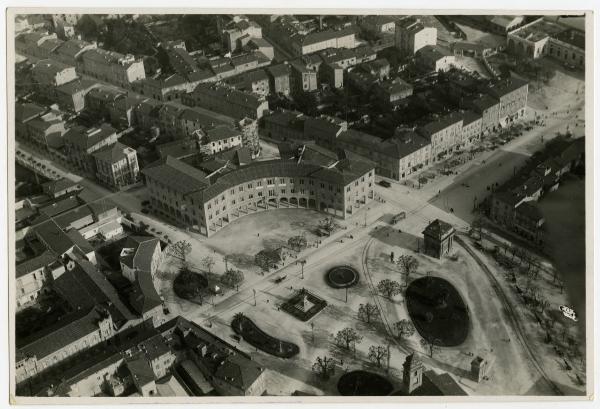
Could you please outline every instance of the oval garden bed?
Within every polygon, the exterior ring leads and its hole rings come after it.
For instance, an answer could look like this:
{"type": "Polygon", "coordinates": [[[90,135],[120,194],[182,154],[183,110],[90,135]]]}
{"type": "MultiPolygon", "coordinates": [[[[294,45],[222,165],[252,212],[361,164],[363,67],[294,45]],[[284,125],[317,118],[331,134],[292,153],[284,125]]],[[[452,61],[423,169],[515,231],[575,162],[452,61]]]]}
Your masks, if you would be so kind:
{"type": "Polygon", "coordinates": [[[326,277],[328,283],[331,287],[338,288],[344,288],[353,286],[357,283],[359,279],[359,275],[357,271],[353,267],[347,266],[336,266],[329,270],[326,277]]]}
{"type": "Polygon", "coordinates": [[[187,270],[183,270],[175,277],[173,284],[173,290],[178,297],[188,300],[194,299],[200,295],[201,291],[208,286],[208,281],[206,277],[200,274],[187,270]]]}
{"type": "Polygon", "coordinates": [[[447,280],[436,277],[424,277],[413,281],[406,290],[406,301],[408,312],[419,334],[424,338],[439,346],[456,346],[464,343],[469,331],[469,316],[467,308],[458,291],[447,280]]]}
{"type": "Polygon", "coordinates": [[[343,396],[387,396],[392,392],[393,387],[389,380],[382,376],[375,373],[359,370],[355,371],[349,372],[340,377],[337,386],[339,393],[343,396]]]}
{"type": "Polygon", "coordinates": [[[290,358],[299,353],[299,347],[295,344],[280,340],[264,332],[250,319],[242,314],[236,314],[233,319],[231,325],[234,331],[239,335],[247,342],[253,346],[265,352],[278,357],[285,358],[290,358]]]}

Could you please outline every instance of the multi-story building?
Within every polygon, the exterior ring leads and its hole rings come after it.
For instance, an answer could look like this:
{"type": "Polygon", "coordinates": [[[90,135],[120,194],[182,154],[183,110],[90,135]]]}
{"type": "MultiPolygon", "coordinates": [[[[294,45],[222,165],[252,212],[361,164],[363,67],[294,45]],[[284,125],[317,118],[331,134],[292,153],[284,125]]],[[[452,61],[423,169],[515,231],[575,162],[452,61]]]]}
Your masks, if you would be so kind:
{"type": "Polygon", "coordinates": [[[66,65],[52,60],[39,60],[32,68],[32,73],[33,77],[41,91],[50,99],[54,99],[55,92],[55,88],[75,80],[77,77],[75,67],[66,65]]]}
{"type": "Polygon", "coordinates": [[[44,114],[29,120],[26,124],[26,134],[29,139],[30,140],[39,147],[47,150],[51,152],[55,151],[63,146],[63,137],[66,131],[65,123],[60,112],[52,110],[44,114]]]}
{"type": "Polygon", "coordinates": [[[177,137],[188,137],[196,135],[196,131],[204,129],[210,129],[220,125],[224,125],[224,122],[217,120],[211,116],[209,116],[202,112],[200,112],[193,108],[184,108],[177,114],[178,111],[169,109],[171,105],[165,105],[166,108],[162,114],[165,116],[172,116],[173,120],[174,131],[177,132],[177,137]]]}
{"type": "Polygon", "coordinates": [[[61,109],[63,110],[77,113],[85,109],[85,97],[90,91],[99,85],[99,84],[94,81],[85,79],[79,79],[56,87],[55,92],[56,99],[61,109]]]}
{"type": "Polygon", "coordinates": [[[85,96],[85,107],[86,111],[95,115],[96,117],[108,120],[110,116],[110,108],[117,100],[126,96],[126,93],[120,88],[100,84],[97,86],[92,88],[85,96]]]}
{"type": "Polygon", "coordinates": [[[426,70],[435,72],[442,71],[449,71],[456,62],[456,57],[451,51],[444,47],[427,45],[418,50],[416,53],[417,63],[426,70]]]}
{"type": "Polygon", "coordinates": [[[236,88],[247,92],[251,92],[259,95],[266,96],[270,93],[270,84],[269,77],[265,71],[261,69],[249,72],[242,74],[238,81],[237,80],[236,88]]]}
{"type": "Polygon", "coordinates": [[[268,102],[265,97],[236,90],[223,85],[215,84],[199,84],[192,92],[187,94],[182,97],[182,102],[190,106],[198,106],[240,119],[247,117],[254,119],[260,119],[268,109],[268,102]]]}
{"type": "Polygon", "coordinates": [[[259,51],[264,55],[270,60],[274,60],[274,49],[273,45],[263,38],[252,38],[249,42],[250,49],[259,51]]]}
{"type": "Polygon", "coordinates": [[[482,133],[485,134],[495,130],[499,125],[499,113],[500,101],[486,94],[481,95],[476,97],[467,104],[473,111],[481,115],[482,119],[481,124],[482,133]]]}
{"type": "Polygon", "coordinates": [[[340,158],[328,161],[326,165],[303,161],[301,156],[296,159],[276,160],[257,162],[223,173],[213,174],[209,179],[207,174],[174,158],[168,157],[142,169],[154,207],[159,214],[208,236],[213,234],[234,220],[248,213],[282,207],[300,207],[317,209],[337,217],[346,218],[373,198],[374,184],[374,167],[361,161],[340,158]]]}
{"type": "Polygon", "coordinates": [[[84,52],[82,56],[82,68],[83,72],[97,79],[105,81],[124,88],[129,88],[131,83],[145,78],[145,73],[143,60],[137,59],[132,55],[125,55],[111,51],[106,51],[102,49],[95,49],[84,52]]]}
{"type": "Polygon", "coordinates": [[[528,82],[516,77],[513,77],[499,81],[488,89],[488,93],[493,97],[499,100],[498,116],[500,124],[508,124],[514,120],[524,116],[527,103],[528,91],[528,82]]]}
{"type": "Polygon", "coordinates": [[[296,111],[281,110],[279,111],[275,111],[265,116],[263,120],[266,134],[269,138],[273,138],[284,141],[289,140],[300,140],[304,139],[304,124],[305,118],[303,113],[296,111]]]}
{"type": "Polygon", "coordinates": [[[398,77],[392,80],[388,80],[379,82],[373,87],[373,89],[378,101],[392,106],[396,105],[399,101],[412,95],[413,91],[413,87],[410,84],[398,77]]]}
{"type": "Polygon", "coordinates": [[[395,45],[404,55],[413,56],[417,51],[426,46],[435,46],[437,43],[437,29],[434,27],[427,27],[417,19],[412,17],[408,17],[395,22],[395,45]]]}
{"type": "Polygon", "coordinates": [[[64,64],[79,67],[81,63],[82,55],[87,51],[96,49],[97,47],[96,43],[91,43],[77,39],[70,39],[65,42],[52,53],[52,58],[63,63],[64,64]]]}
{"type": "Polygon", "coordinates": [[[222,33],[223,37],[223,41],[229,51],[235,51],[243,47],[254,38],[262,39],[262,28],[256,23],[246,18],[241,19],[239,18],[235,18],[224,28],[222,33]]]}
{"type": "Polygon", "coordinates": [[[463,118],[460,113],[452,113],[440,118],[436,119],[417,129],[418,132],[429,140],[431,144],[431,160],[437,161],[456,150],[462,145],[462,134],[463,118]]]}
{"type": "Polygon", "coordinates": [[[21,346],[17,348],[15,377],[17,384],[80,352],[108,339],[113,335],[113,324],[110,313],[102,307],[93,307],[86,310],[81,310],[71,314],[64,320],[58,328],[50,327],[45,334],[34,334],[34,338],[22,341],[21,346]]]}
{"type": "Polygon", "coordinates": [[[302,55],[309,54],[330,48],[355,48],[357,45],[355,39],[355,29],[351,27],[340,30],[327,30],[314,32],[304,35],[297,34],[290,37],[291,48],[296,55],[302,55]]]}
{"type": "Polygon", "coordinates": [[[130,147],[118,142],[113,144],[99,149],[93,152],[92,155],[95,161],[96,177],[100,182],[113,188],[119,189],[134,184],[138,181],[139,173],[139,168],[136,151],[130,147]]]}
{"type": "Polygon", "coordinates": [[[67,157],[70,161],[81,169],[89,173],[95,174],[96,170],[95,166],[96,162],[92,154],[104,147],[114,144],[118,137],[115,129],[106,124],[102,124],[99,128],[86,128],[82,126],[75,126],[69,129],[64,135],[65,147],[67,157]]]}
{"type": "Polygon", "coordinates": [[[323,63],[320,67],[318,78],[321,83],[326,83],[335,88],[339,88],[343,87],[344,83],[344,68],[337,63],[323,63]]]}
{"type": "Polygon", "coordinates": [[[36,301],[39,295],[47,291],[49,287],[45,286],[49,279],[48,275],[47,266],[57,261],[58,257],[50,250],[45,250],[40,254],[26,261],[16,265],[16,305],[18,311],[30,305],[36,301]]]}
{"type": "Polygon", "coordinates": [[[18,53],[25,55],[34,56],[34,57],[43,59],[48,58],[47,52],[41,50],[40,47],[45,41],[58,39],[55,33],[50,34],[46,31],[35,31],[33,32],[29,32],[18,35],[15,39],[15,48],[18,53]]]}
{"type": "Polygon", "coordinates": [[[270,82],[270,90],[275,93],[286,95],[289,95],[290,91],[290,69],[288,64],[282,63],[283,64],[274,65],[267,67],[266,71],[269,76],[270,82]]]}
{"type": "Polygon", "coordinates": [[[15,129],[17,137],[28,137],[27,126],[27,122],[35,118],[39,117],[48,111],[48,108],[32,103],[21,103],[17,102],[15,105],[15,129]]]}
{"type": "Polygon", "coordinates": [[[242,145],[242,133],[238,130],[226,125],[220,125],[213,128],[205,130],[199,130],[200,151],[207,155],[214,155],[215,153],[230,149],[242,145]]]}
{"type": "Polygon", "coordinates": [[[373,34],[379,34],[386,33],[391,34],[395,33],[395,23],[397,18],[393,16],[387,15],[370,15],[364,17],[360,20],[359,25],[365,30],[373,34]]]}
{"type": "Polygon", "coordinates": [[[42,184],[42,189],[44,193],[51,197],[55,199],[66,195],[70,193],[75,193],[80,191],[83,189],[81,185],[69,179],[63,178],[58,179],[49,181],[42,184]]]}
{"type": "Polygon", "coordinates": [[[298,93],[315,91],[318,87],[317,76],[317,72],[309,68],[304,64],[301,61],[295,60],[289,63],[291,69],[290,84],[292,92],[298,93]]]}
{"type": "Polygon", "coordinates": [[[477,140],[479,140],[482,134],[482,115],[473,111],[467,111],[462,114],[463,118],[462,135],[462,147],[467,144],[471,144],[477,140]]]}

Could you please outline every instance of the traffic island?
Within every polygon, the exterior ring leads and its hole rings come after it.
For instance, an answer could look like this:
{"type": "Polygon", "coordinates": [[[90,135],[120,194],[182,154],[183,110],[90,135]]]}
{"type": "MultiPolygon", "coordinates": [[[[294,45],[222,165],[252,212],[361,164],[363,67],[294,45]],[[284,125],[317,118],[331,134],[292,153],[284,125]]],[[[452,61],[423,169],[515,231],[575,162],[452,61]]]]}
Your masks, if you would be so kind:
{"type": "Polygon", "coordinates": [[[359,280],[359,275],[357,271],[353,267],[347,266],[336,266],[329,270],[326,276],[326,280],[329,285],[334,288],[346,288],[351,287],[357,284],[359,280]]]}
{"type": "Polygon", "coordinates": [[[408,312],[419,334],[425,339],[438,346],[452,347],[462,344],[467,337],[469,330],[469,317],[468,310],[458,291],[447,280],[437,277],[428,276],[413,281],[406,290],[406,301],[408,312]]]}
{"type": "Polygon", "coordinates": [[[337,384],[338,392],[343,396],[387,396],[392,392],[393,387],[390,381],[384,377],[375,373],[360,370],[356,370],[345,374],[341,376],[337,384]]]}
{"type": "Polygon", "coordinates": [[[287,301],[281,305],[281,309],[297,318],[298,319],[305,322],[312,318],[327,306],[327,302],[323,299],[303,288],[300,290],[287,301]]]}
{"type": "Polygon", "coordinates": [[[282,358],[291,358],[299,353],[299,347],[295,344],[278,339],[266,333],[257,326],[251,319],[240,313],[234,316],[231,325],[236,334],[240,335],[244,340],[253,346],[269,354],[282,358]]]}

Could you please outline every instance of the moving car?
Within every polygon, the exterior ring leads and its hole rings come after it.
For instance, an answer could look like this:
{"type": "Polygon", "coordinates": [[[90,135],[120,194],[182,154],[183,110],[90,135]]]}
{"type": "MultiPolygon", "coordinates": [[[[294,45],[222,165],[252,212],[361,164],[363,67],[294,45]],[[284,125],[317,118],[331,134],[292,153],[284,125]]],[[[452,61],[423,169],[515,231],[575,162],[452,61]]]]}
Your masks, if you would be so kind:
{"type": "Polygon", "coordinates": [[[386,188],[388,188],[392,185],[390,183],[384,180],[383,180],[379,182],[379,186],[380,185],[386,188]]]}

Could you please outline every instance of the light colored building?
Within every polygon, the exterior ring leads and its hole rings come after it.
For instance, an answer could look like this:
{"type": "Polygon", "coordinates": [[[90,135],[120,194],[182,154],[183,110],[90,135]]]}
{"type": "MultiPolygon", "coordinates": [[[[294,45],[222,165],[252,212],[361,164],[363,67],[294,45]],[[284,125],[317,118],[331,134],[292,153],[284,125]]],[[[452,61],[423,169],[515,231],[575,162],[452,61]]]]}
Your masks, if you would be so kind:
{"type": "Polygon", "coordinates": [[[412,56],[418,51],[425,46],[435,46],[437,43],[437,29],[434,27],[427,27],[419,20],[412,17],[408,17],[395,22],[395,46],[400,50],[403,55],[412,56]]]}
{"type": "Polygon", "coordinates": [[[498,116],[500,124],[504,126],[524,116],[527,104],[528,92],[528,82],[516,77],[511,77],[500,81],[496,83],[487,90],[490,95],[499,101],[498,116]]]}
{"type": "Polygon", "coordinates": [[[123,88],[129,88],[131,83],[145,78],[145,73],[143,60],[139,59],[130,54],[126,55],[111,51],[107,51],[100,49],[95,49],[84,52],[82,56],[82,68],[83,72],[97,79],[105,81],[123,88]]]}
{"type": "Polygon", "coordinates": [[[230,22],[223,30],[222,34],[224,43],[229,51],[235,51],[243,47],[254,38],[262,39],[262,28],[256,23],[246,18],[241,19],[236,19],[230,22]]]}
{"type": "Polygon", "coordinates": [[[274,60],[274,49],[273,45],[263,38],[257,38],[252,38],[249,43],[251,49],[257,50],[266,56],[270,60],[274,60]]]}
{"type": "Polygon", "coordinates": [[[444,72],[450,70],[456,63],[456,58],[454,54],[447,49],[443,47],[427,45],[419,49],[416,53],[417,63],[422,67],[427,70],[435,72],[444,71],[444,72]]]}
{"type": "Polygon", "coordinates": [[[281,110],[270,113],[263,118],[265,130],[269,138],[273,138],[284,141],[289,140],[304,140],[304,124],[305,118],[303,113],[297,111],[281,110]]]}
{"type": "Polygon", "coordinates": [[[476,97],[467,104],[474,112],[481,114],[482,118],[481,126],[482,130],[482,134],[487,134],[490,132],[495,130],[499,125],[499,113],[500,101],[489,95],[484,94],[476,97]]]}
{"type": "Polygon", "coordinates": [[[113,188],[119,189],[137,183],[139,176],[139,168],[136,151],[130,147],[118,142],[94,151],[92,155],[95,160],[96,176],[100,182],[113,188]]]}
{"type": "Polygon", "coordinates": [[[49,151],[54,152],[59,149],[64,145],[64,136],[66,132],[65,123],[60,112],[52,110],[38,117],[29,120],[26,124],[26,134],[29,139],[39,147],[49,151]]]}
{"type": "Polygon", "coordinates": [[[413,86],[400,78],[397,77],[392,80],[378,82],[374,87],[374,92],[378,99],[380,101],[390,105],[396,105],[399,101],[412,95],[413,91],[413,86]]]}
{"type": "Polygon", "coordinates": [[[246,117],[259,120],[268,109],[268,102],[265,97],[236,90],[223,85],[215,84],[199,84],[192,92],[187,94],[182,97],[182,101],[190,106],[199,106],[203,108],[211,110],[239,119],[246,117]]]}
{"type": "Polygon", "coordinates": [[[75,113],[80,112],[85,108],[85,98],[88,93],[99,85],[94,81],[85,79],[81,79],[69,82],[55,88],[55,94],[57,102],[62,110],[66,111],[75,112],[75,113]]]}
{"type": "Polygon", "coordinates": [[[28,306],[33,304],[37,299],[39,295],[45,292],[50,288],[45,285],[49,281],[48,266],[56,262],[58,258],[52,251],[47,250],[36,256],[26,261],[16,265],[16,300],[17,312],[28,306]]]}
{"type": "Polygon", "coordinates": [[[461,148],[468,144],[471,144],[480,139],[482,134],[482,115],[473,111],[467,111],[463,113],[462,139],[461,148]]]}
{"type": "Polygon", "coordinates": [[[352,27],[339,30],[327,30],[314,32],[304,35],[295,35],[290,38],[291,42],[291,47],[296,55],[302,55],[309,54],[330,48],[354,48],[358,45],[355,40],[355,29],[352,27]]]}
{"type": "Polygon", "coordinates": [[[238,130],[226,125],[220,125],[204,131],[199,131],[200,149],[205,154],[210,155],[242,145],[242,133],[238,130]]]}
{"type": "Polygon", "coordinates": [[[245,214],[282,207],[313,208],[337,217],[346,218],[373,199],[374,185],[374,168],[364,162],[339,158],[327,161],[328,166],[298,159],[272,160],[253,163],[222,174],[214,173],[210,179],[206,173],[171,157],[159,161],[142,169],[154,208],[161,215],[201,233],[209,236],[245,214]]]}
{"type": "Polygon", "coordinates": [[[45,59],[47,60],[41,60],[34,64],[32,68],[32,74],[34,79],[44,94],[51,99],[54,99],[55,92],[55,88],[67,83],[68,83],[77,79],[77,74],[74,66],[68,66],[56,61],[45,59]]]}
{"type": "Polygon", "coordinates": [[[450,154],[461,146],[462,142],[462,137],[463,117],[458,113],[452,113],[443,117],[436,119],[417,129],[418,132],[429,140],[431,144],[431,159],[435,162],[450,154]]]}
{"type": "Polygon", "coordinates": [[[65,147],[68,159],[81,169],[89,173],[95,174],[95,168],[96,162],[92,154],[102,148],[113,144],[117,142],[117,134],[115,129],[106,124],[102,124],[99,128],[92,128],[88,129],[82,126],[75,126],[69,129],[64,135],[65,147]]]}
{"type": "Polygon", "coordinates": [[[308,68],[301,61],[295,60],[290,62],[291,73],[290,80],[291,91],[296,93],[309,92],[317,90],[318,86],[317,72],[308,68]]]}

